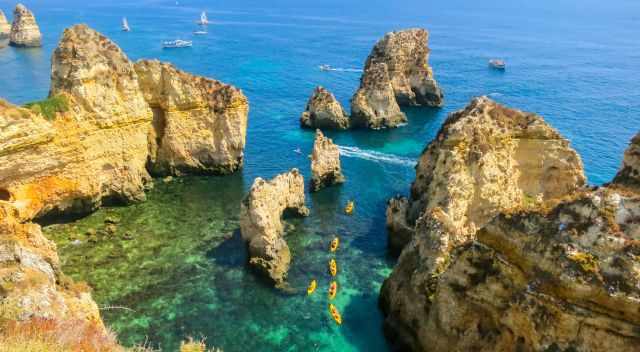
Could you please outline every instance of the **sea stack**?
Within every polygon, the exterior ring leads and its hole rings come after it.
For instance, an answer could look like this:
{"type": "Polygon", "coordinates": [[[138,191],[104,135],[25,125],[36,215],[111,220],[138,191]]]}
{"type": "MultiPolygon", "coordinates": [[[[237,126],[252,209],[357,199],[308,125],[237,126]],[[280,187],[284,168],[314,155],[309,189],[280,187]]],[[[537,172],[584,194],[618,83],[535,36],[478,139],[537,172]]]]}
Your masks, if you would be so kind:
{"type": "Polygon", "coordinates": [[[311,188],[312,191],[318,191],[323,188],[335,184],[343,183],[345,179],[341,172],[340,155],[338,147],[334,144],[330,138],[325,137],[319,129],[317,129],[311,159],[311,173],[312,171],[311,188]]]}
{"type": "Polygon", "coordinates": [[[39,47],[42,45],[41,41],[42,37],[33,13],[22,4],[18,4],[15,8],[13,15],[13,21],[10,34],[10,45],[20,47],[39,47]]]}
{"type": "Polygon", "coordinates": [[[284,225],[282,221],[283,214],[296,214],[300,216],[307,216],[309,212],[305,205],[304,179],[297,169],[292,169],[290,172],[278,175],[269,181],[256,177],[249,193],[242,201],[240,215],[240,228],[243,239],[248,243],[249,263],[259,272],[274,282],[277,286],[281,286],[285,281],[291,260],[290,250],[284,238],[284,225]]]}
{"type": "Polygon", "coordinates": [[[438,107],[443,105],[443,94],[434,78],[432,70],[428,63],[429,54],[428,41],[429,36],[428,31],[418,28],[387,33],[376,43],[366,61],[364,75],[376,73],[369,68],[380,63],[386,64],[388,75],[392,85],[397,102],[401,106],[425,106],[438,107]]]}
{"type": "Polygon", "coordinates": [[[398,127],[399,125],[407,122],[406,115],[401,111],[394,95],[394,90],[390,80],[386,63],[373,63],[367,66],[361,80],[359,88],[351,99],[351,118],[354,127],[377,129],[389,127],[398,127]]]}
{"type": "Polygon", "coordinates": [[[620,185],[624,185],[630,187],[640,189],[640,132],[633,137],[628,148],[624,154],[622,166],[614,178],[613,182],[620,185]]]}
{"type": "Polygon", "coordinates": [[[301,127],[311,128],[346,130],[350,127],[350,122],[349,117],[341,105],[336,99],[333,94],[323,87],[319,86],[314,89],[314,91],[307,103],[306,108],[300,118],[301,127]]]}
{"type": "Polygon", "coordinates": [[[3,11],[1,9],[0,12],[0,40],[9,38],[11,30],[11,26],[8,22],[6,17],[3,11]]]}

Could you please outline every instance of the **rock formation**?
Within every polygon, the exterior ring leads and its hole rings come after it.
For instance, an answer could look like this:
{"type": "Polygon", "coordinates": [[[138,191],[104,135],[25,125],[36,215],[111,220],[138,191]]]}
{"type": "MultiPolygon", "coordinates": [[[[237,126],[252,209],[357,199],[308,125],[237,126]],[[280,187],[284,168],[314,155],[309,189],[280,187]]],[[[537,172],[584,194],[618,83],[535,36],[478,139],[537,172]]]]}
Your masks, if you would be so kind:
{"type": "Polygon", "coordinates": [[[614,183],[624,185],[635,188],[640,188],[640,132],[633,137],[633,138],[628,148],[624,154],[623,163],[621,168],[613,180],[614,183]]]}
{"type": "Polygon", "coordinates": [[[4,102],[0,104],[0,199],[11,200],[19,210],[21,219],[30,219],[57,212],[84,213],[94,210],[103,200],[127,203],[144,199],[144,190],[151,180],[147,166],[156,173],[199,172],[230,172],[241,166],[246,126],[247,106],[246,99],[237,89],[212,80],[186,74],[168,65],[155,62],[141,62],[137,66],[142,78],[120,48],[107,38],[83,24],[66,29],[53,55],[50,96],[64,98],[69,108],[51,118],[4,102]]]}
{"type": "Polygon", "coordinates": [[[27,9],[24,5],[18,4],[15,8],[13,16],[13,21],[10,34],[10,45],[21,47],[39,47],[42,45],[41,41],[42,37],[34,16],[31,11],[27,9]]]}
{"type": "Polygon", "coordinates": [[[313,191],[317,191],[324,187],[339,183],[343,183],[345,179],[341,172],[340,155],[338,147],[334,144],[330,138],[325,137],[319,129],[317,129],[311,159],[311,173],[312,171],[311,188],[313,191]]]}
{"type": "Polygon", "coordinates": [[[0,12],[0,39],[4,39],[9,38],[11,30],[11,26],[8,22],[4,13],[1,9],[0,12]]]}
{"type": "Polygon", "coordinates": [[[432,68],[427,64],[430,51],[428,47],[428,31],[416,28],[387,33],[382,39],[377,42],[366,61],[364,75],[377,74],[376,70],[369,70],[375,65],[382,63],[386,64],[388,73],[395,95],[398,104],[402,106],[415,105],[438,107],[443,105],[443,94],[433,76],[432,68]]]}
{"type": "Polygon", "coordinates": [[[388,127],[396,127],[401,124],[407,122],[407,118],[398,105],[395,98],[393,89],[385,63],[373,63],[366,68],[361,80],[360,87],[351,99],[351,117],[353,126],[376,129],[388,127]]]}
{"type": "Polygon", "coordinates": [[[138,81],[144,97],[154,112],[153,132],[156,143],[152,143],[153,149],[150,157],[152,171],[157,174],[178,174],[182,172],[226,174],[241,168],[245,143],[248,113],[248,100],[239,89],[215,80],[196,76],[176,69],[173,65],[155,60],[141,60],[134,65],[138,76],[138,81]]]}
{"type": "Polygon", "coordinates": [[[295,168],[289,172],[279,175],[269,181],[260,178],[256,178],[249,193],[242,202],[240,216],[240,226],[243,239],[248,242],[248,247],[250,264],[271,279],[278,285],[282,284],[286,278],[291,258],[289,248],[283,237],[284,233],[284,226],[281,219],[284,213],[293,213],[303,216],[308,215],[308,210],[305,205],[304,184],[303,176],[295,168]]]}
{"type": "Polygon", "coordinates": [[[422,155],[416,168],[416,179],[412,186],[410,199],[397,198],[391,200],[387,212],[387,223],[390,234],[390,242],[398,250],[405,246],[394,270],[383,286],[381,303],[387,314],[386,326],[401,342],[419,351],[427,343],[421,335],[430,314],[430,297],[437,289],[440,276],[449,269],[452,259],[452,251],[473,241],[477,231],[502,212],[551,206],[583,187],[585,183],[581,159],[565,139],[539,116],[504,107],[485,97],[475,99],[464,109],[450,115],[434,140],[422,155]]]}
{"type": "Polygon", "coordinates": [[[307,104],[305,109],[300,118],[301,126],[309,128],[332,129],[344,130],[350,128],[350,122],[349,117],[332,93],[318,85],[315,89],[307,104]]]}

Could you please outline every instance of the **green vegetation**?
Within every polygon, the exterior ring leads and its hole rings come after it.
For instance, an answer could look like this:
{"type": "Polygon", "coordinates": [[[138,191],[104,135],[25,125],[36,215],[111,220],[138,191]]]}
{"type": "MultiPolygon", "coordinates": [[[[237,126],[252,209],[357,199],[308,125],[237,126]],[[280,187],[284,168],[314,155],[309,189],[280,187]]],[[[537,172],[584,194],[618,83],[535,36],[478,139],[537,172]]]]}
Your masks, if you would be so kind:
{"type": "Polygon", "coordinates": [[[54,120],[58,112],[65,112],[69,110],[69,104],[65,96],[61,95],[50,97],[44,100],[28,103],[24,106],[35,112],[43,115],[48,121],[54,120]]]}

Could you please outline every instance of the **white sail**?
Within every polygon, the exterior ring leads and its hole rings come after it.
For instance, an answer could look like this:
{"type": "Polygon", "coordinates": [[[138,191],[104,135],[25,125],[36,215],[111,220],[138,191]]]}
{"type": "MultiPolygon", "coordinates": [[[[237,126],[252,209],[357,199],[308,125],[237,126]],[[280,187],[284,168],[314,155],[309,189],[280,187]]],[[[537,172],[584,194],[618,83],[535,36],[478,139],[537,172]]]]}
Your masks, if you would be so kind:
{"type": "Polygon", "coordinates": [[[128,22],[126,18],[123,18],[122,21],[122,30],[125,31],[130,31],[130,28],[128,22]]]}
{"type": "Polygon", "coordinates": [[[203,11],[201,14],[199,24],[204,25],[208,24],[209,22],[207,17],[206,12],[203,11]]]}

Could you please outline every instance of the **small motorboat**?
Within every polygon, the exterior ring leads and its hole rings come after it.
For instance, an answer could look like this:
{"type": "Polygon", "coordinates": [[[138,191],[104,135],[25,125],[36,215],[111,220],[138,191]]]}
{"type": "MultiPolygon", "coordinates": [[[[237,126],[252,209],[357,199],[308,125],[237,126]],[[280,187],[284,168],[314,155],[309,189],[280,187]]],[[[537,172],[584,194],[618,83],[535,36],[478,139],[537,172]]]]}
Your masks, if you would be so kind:
{"type": "Polygon", "coordinates": [[[317,282],[314,278],[310,283],[307,289],[307,294],[310,295],[316,290],[317,286],[317,282]]]}
{"type": "Polygon", "coordinates": [[[163,47],[166,48],[178,48],[191,47],[192,45],[192,41],[180,40],[179,38],[178,40],[168,41],[164,41],[163,43],[163,47]]]}
{"type": "Polygon", "coordinates": [[[329,304],[329,311],[331,315],[337,324],[340,325],[342,324],[342,319],[340,314],[336,307],[332,304],[329,304]]]}
{"type": "Polygon", "coordinates": [[[330,300],[332,300],[336,297],[338,286],[336,281],[332,281],[329,287],[328,294],[329,301],[330,300]]]}
{"type": "Polygon", "coordinates": [[[354,203],[353,201],[349,201],[346,206],[344,210],[345,214],[350,215],[352,215],[354,210],[354,203]]]}
{"type": "Polygon", "coordinates": [[[294,152],[298,154],[302,154],[302,152],[300,148],[296,148],[295,150],[294,148],[294,152]]]}
{"type": "Polygon", "coordinates": [[[210,23],[207,17],[206,12],[202,11],[204,12],[201,13],[200,20],[196,22],[200,25],[208,25],[210,23]]]}
{"type": "Polygon", "coordinates": [[[208,32],[204,30],[197,30],[192,33],[195,35],[204,35],[208,34],[208,32]]]}
{"type": "Polygon", "coordinates": [[[335,252],[338,249],[339,245],[339,239],[340,238],[336,237],[331,241],[330,246],[330,250],[331,252],[335,252]]]}
{"type": "Polygon", "coordinates": [[[130,28],[128,22],[126,18],[123,18],[122,21],[122,31],[129,32],[130,30],[130,28]]]}
{"type": "Polygon", "coordinates": [[[506,63],[504,60],[500,59],[493,59],[489,60],[489,66],[492,68],[499,70],[505,70],[506,68],[506,63]]]}
{"type": "Polygon", "coordinates": [[[332,276],[336,276],[337,274],[337,270],[338,270],[336,261],[334,260],[336,259],[331,259],[329,262],[329,272],[331,275],[332,276]]]}
{"type": "Polygon", "coordinates": [[[322,65],[319,66],[319,67],[321,71],[330,71],[334,69],[329,65],[325,64],[324,64],[322,65]]]}

